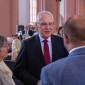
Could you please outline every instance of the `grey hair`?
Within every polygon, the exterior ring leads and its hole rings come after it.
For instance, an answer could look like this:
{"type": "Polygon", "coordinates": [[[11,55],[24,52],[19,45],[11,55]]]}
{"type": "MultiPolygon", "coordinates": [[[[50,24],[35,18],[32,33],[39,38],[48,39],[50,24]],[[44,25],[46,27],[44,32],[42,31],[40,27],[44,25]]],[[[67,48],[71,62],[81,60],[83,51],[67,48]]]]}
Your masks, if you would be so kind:
{"type": "Polygon", "coordinates": [[[7,37],[8,42],[10,39],[13,40],[13,38],[9,37],[7,37]]]}
{"type": "Polygon", "coordinates": [[[9,42],[10,40],[13,41],[13,38],[9,37],[7,37],[7,41],[9,42]]]}
{"type": "Polygon", "coordinates": [[[2,47],[6,44],[8,44],[8,42],[6,38],[7,37],[5,37],[2,35],[0,35],[0,51],[2,47]]]}
{"type": "Polygon", "coordinates": [[[37,16],[36,21],[39,22],[40,15],[45,14],[51,15],[54,23],[54,18],[52,13],[49,11],[45,11],[47,10],[43,11],[40,11],[37,16]]]}

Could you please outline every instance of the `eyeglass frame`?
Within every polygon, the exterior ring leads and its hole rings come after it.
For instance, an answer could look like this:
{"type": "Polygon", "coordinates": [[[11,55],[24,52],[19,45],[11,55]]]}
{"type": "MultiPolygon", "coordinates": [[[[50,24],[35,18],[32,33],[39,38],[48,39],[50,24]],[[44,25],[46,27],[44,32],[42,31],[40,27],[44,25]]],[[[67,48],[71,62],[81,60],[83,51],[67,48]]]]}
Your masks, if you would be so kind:
{"type": "Polygon", "coordinates": [[[46,25],[53,26],[54,22],[51,22],[47,23],[37,23],[42,26],[48,26],[46,25]]]}

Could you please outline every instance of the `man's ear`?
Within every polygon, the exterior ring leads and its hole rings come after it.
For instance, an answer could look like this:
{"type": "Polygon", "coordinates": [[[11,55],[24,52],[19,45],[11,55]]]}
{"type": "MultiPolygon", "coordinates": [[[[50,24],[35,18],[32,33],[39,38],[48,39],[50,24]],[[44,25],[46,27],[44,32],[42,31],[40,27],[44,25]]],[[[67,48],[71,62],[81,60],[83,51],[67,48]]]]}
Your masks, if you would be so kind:
{"type": "Polygon", "coordinates": [[[38,23],[37,22],[35,23],[36,29],[37,31],[38,29],[38,23]]]}
{"type": "Polygon", "coordinates": [[[69,40],[67,35],[65,34],[63,34],[65,44],[69,45],[67,44],[69,44],[69,40]]]}

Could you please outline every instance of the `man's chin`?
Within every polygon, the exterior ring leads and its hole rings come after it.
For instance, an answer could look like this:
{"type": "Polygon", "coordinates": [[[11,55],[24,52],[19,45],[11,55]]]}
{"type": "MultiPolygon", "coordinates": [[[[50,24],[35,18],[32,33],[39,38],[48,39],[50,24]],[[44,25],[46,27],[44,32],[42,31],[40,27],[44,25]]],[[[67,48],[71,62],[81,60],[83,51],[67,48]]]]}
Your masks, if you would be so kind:
{"type": "Polygon", "coordinates": [[[45,36],[46,39],[50,37],[51,36],[45,36]]]}

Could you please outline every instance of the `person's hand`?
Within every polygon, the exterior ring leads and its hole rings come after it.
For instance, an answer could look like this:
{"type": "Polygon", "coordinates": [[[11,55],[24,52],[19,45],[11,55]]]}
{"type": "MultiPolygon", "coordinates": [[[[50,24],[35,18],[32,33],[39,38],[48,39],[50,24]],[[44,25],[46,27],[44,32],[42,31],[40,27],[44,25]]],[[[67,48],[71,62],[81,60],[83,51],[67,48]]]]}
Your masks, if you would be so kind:
{"type": "Polygon", "coordinates": [[[12,52],[7,54],[9,55],[7,56],[12,56],[12,52]]]}
{"type": "Polygon", "coordinates": [[[39,85],[40,81],[40,79],[37,83],[37,85],[39,85]]]}
{"type": "Polygon", "coordinates": [[[16,50],[12,52],[12,59],[10,60],[15,61],[16,61],[16,59],[18,55],[17,51],[16,50]]]}

